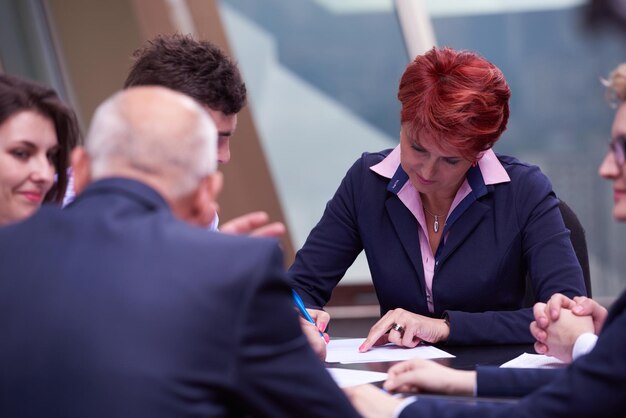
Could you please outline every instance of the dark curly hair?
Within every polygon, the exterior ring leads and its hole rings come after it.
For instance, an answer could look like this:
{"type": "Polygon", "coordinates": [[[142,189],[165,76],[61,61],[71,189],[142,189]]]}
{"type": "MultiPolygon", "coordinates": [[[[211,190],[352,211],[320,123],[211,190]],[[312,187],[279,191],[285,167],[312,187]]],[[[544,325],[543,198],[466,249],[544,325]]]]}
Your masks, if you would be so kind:
{"type": "Polygon", "coordinates": [[[219,48],[211,42],[195,40],[190,36],[177,35],[159,36],[149,42],[143,47],[135,51],[133,55],[136,59],[124,84],[124,88],[143,85],[159,85],[186,94],[212,109],[228,114],[238,113],[246,103],[246,88],[236,64],[219,48]]]}
{"type": "Polygon", "coordinates": [[[63,200],[68,182],[69,155],[72,149],[80,142],[80,132],[76,116],[72,109],[63,103],[53,89],[29,80],[6,74],[0,74],[0,125],[16,113],[29,110],[36,112],[49,119],[54,123],[59,149],[54,161],[55,168],[57,176],[57,180],[44,198],[44,202],[55,202],[60,204],[63,200]]]}

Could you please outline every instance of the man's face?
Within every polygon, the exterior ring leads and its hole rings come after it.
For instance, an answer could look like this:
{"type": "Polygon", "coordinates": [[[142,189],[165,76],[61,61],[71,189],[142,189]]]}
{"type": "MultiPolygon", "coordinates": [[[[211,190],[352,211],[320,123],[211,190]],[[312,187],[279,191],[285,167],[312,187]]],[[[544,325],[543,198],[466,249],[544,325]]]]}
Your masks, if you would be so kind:
{"type": "Polygon", "coordinates": [[[230,139],[236,129],[237,123],[237,114],[226,114],[221,111],[211,109],[207,106],[202,106],[208,111],[214,122],[217,128],[218,134],[218,162],[224,164],[230,162],[230,139]]]}

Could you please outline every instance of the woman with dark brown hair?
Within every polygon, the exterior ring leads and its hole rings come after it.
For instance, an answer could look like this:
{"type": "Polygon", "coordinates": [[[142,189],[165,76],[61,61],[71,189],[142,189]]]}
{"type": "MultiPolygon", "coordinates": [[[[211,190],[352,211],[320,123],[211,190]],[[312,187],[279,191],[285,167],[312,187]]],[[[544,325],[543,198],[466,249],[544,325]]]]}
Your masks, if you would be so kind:
{"type": "Polygon", "coordinates": [[[0,74],[0,226],[21,220],[33,214],[43,202],[62,203],[68,180],[69,153],[79,140],[79,129],[74,112],[61,101],[54,90],[34,82],[5,74],[0,74]]]}

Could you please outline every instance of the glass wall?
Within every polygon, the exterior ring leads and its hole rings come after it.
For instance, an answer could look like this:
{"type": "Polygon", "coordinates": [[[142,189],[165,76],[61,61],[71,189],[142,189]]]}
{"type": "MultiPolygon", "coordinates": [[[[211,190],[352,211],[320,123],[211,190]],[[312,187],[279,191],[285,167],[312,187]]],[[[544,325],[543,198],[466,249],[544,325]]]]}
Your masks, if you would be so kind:
{"type": "MultiPolygon", "coordinates": [[[[300,247],[347,170],[363,151],[378,151],[398,144],[398,104],[395,96],[400,75],[409,60],[392,0],[345,1],[319,0],[221,0],[220,7],[231,45],[240,63],[250,90],[251,106],[283,205],[296,247],[300,247]]],[[[623,33],[609,30],[591,31],[583,25],[585,6],[581,1],[556,0],[530,1],[439,1],[426,1],[438,45],[477,51],[502,69],[513,90],[509,128],[495,148],[496,152],[510,154],[540,166],[553,182],[556,193],[576,211],[587,231],[594,295],[600,296],[616,295],[625,285],[626,259],[623,255],[626,229],[611,219],[611,187],[597,176],[597,168],[606,149],[613,112],[606,104],[600,79],[619,63],[626,60],[626,45],[623,33]]],[[[348,273],[348,282],[367,282],[370,275],[363,259],[348,273]]]]}
{"type": "MultiPolygon", "coordinates": [[[[376,151],[397,145],[399,128],[396,92],[398,81],[409,59],[393,0],[219,0],[220,13],[231,44],[249,86],[251,107],[296,249],[301,246],[349,167],[363,151],[376,151]]],[[[588,4],[583,0],[421,0],[429,14],[437,44],[477,51],[503,69],[513,91],[509,128],[495,148],[497,152],[511,154],[539,166],[552,179],[556,193],[576,211],[587,231],[594,292],[597,296],[615,295],[626,286],[626,257],[622,256],[626,241],[626,227],[612,221],[610,186],[597,177],[597,167],[605,151],[613,112],[606,104],[600,79],[626,58],[626,32],[605,24],[593,32],[583,24],[588,4]]],[[[75,104],[65,81],[64,61],[55,50],[44,1],[36,0],[0,0],[0,69],[33,78],[54,86],[65,99],[75,104]]],[[[370,275],[363,258],[349,272],[347,282],[367,282],[370,275]]]]}
{"type": "Polygon", "coordinates": [[[70,99],[66,90],[58,55],[55,49],[44,3],[39,0],[0,0],[0,70],[32,79],[54,87],[61,97],[67,101],[70,99]]]}
{"type": "MultiPolygon", "coordinates": [[[[228,0],[222,2],[221,11],[231,45],[240,64],[250,91],[251,109],[264,146],[295,246],[299,248],[322,213],[326,202],[332,195],[346,171],[363,151],[379,150],[396,146],[399,129],[398,118],[399,106],[395,98],[396,84],[408,60],[395,12],[389,8],[380,11],[354,12],[333,9],[332,2],[300,0],[282,0],[252,1],[228,0]]],[[[360,282],[370,276],[363,255],[346,277],[360,282]]]]}
{"type": "Polygon", "coordinates": [[[496,147],[496,151],[515,155],[522,159],[539,165],[552,181],[557,194],[575,210],[587,232],[593,288],[596,296],[617,295],[625,284],[626,259],[623,252],[626,230],[611,218],[612,192],[609,184],[597,177],[597,168],[607,148],[613,112],[607,105],[600,79],[608,74],[617,64],[626,60],[626,45],[623,33],[614,31],[592,31],[584,25],[585,5],[580,2],[562,1],[524,2],[513,2],[511,7],[492,8],[483,13],[479,7],[455,13],[450,7],[453,2],[448,2],[448,9],[436,8],[437,2],[431,2],[433,24],[439,44],[479,51],[503,70],[512,88],[511,117],[508,130],[496,147]]]}

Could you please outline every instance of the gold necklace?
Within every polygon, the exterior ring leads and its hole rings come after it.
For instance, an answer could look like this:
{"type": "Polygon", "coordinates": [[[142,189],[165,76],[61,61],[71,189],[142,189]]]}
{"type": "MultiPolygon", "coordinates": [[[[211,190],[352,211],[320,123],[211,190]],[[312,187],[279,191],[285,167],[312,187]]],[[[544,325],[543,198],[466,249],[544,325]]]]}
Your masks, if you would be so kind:
{"type": "Polygon", "coordinates": [[[433,229],[435,233],[438,233],[439,229],[439,217],[443,216],[444,215],[440,215],[434,214],[429,211],[423,206],[424,211],[428,214],[432,216],[434,218],[433,229]]]}

